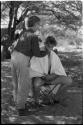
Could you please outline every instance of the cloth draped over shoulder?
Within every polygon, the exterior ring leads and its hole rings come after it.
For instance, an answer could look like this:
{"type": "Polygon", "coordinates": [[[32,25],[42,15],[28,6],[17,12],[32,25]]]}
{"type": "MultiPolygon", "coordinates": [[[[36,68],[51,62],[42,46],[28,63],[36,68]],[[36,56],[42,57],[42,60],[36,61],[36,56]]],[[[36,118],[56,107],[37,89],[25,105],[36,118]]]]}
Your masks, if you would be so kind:
{"type": "MultiPolygon", "coordinates": [[[[48,74],[48,69],[49,71],[48,66],[48,55],[45,56],[41,58],[33,56],[30,61],[30,75],[31,79],[33,77],[41,77],[45,75],[46,74],[48,74]]],[[[51,69],[50,74],[54,73],[58,75],[62,75],[66,76],[66,73],[64,68],[63,67],[61,62],[59,58],[55,52],[51,51],[50,55],[51,63],[51,69]]]]}

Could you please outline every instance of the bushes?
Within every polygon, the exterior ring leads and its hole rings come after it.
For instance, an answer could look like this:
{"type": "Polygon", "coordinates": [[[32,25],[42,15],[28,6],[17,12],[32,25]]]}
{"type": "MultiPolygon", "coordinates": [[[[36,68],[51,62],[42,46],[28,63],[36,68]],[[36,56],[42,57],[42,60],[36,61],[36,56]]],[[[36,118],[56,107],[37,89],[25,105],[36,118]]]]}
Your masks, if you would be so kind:
{"type": "Polygon", "coordinates": [[[3,61],[5,59],[10,59],[11,57],[10,52],[9,52],[7,47],[1,45],[2,48],[1,53],[1,61],[3,61]]]}

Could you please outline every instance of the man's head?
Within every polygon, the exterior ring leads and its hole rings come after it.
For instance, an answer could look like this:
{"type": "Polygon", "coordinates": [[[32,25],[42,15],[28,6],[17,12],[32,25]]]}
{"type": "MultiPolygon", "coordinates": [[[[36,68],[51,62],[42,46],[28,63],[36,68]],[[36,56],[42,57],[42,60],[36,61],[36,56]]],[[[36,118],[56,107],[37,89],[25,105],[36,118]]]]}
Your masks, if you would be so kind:
{"type": "Polygon", "coordinates": [[[52,50],[53,50],[53,47],[56,46],[57,43],[54,37],[52,36],[48,36],[46,39],[45,44],[47,47],[48,48],[52,50]]]}
{"type": "Polygon", "coordinates": [[[35,31],[39,28],[40,24],[40,18],[37,16],[33,16],[29,17],[29,18],[27,23],[29,28],[31,28],[35,31]]]}

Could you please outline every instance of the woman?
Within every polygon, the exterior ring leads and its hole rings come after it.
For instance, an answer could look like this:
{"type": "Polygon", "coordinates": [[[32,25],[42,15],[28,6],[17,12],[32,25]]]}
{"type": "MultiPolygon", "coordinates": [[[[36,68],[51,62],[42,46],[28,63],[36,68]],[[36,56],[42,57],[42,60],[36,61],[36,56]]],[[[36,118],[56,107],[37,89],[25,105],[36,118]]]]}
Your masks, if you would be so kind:
{"type": "Polygon", "coordinates": [[[45,56],[46,54],[46,52],[44,51],[40,51],[39,47],[39,43],[38,43],[39,41],[38,36],[33,33],[35,32],[39,29],[40,25],[40,18],[36,16],[31,16],[28,20],[27,24],[29,29],[22,32],[22,33],[19,39],[18,40],[17,44],[14,49],[13,53],[11,54],[11,58],[12,70],[14,81],[14,97],[18,111],[20,112],[24,110],[25,108],[26,100],[29,95],[29,93],[31,89],[31,80],[29,76],[29,74],[30,60],[32,56],[41,57],[45,56]]]}

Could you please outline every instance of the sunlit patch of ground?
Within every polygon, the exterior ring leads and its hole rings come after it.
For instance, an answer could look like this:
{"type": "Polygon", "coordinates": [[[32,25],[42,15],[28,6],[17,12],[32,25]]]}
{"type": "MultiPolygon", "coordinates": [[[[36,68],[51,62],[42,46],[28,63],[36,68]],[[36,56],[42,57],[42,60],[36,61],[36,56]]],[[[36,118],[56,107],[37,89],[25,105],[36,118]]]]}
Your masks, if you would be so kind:
{"type": "Polygon", "coordinates": [[[6,124],[10,123],[17,124],[15,123],[26,124],[35,124],[42,123],[65,124],[80,124],[82,119],[82,102],[81,97],[82,97],[83,79],[83,68],[82,64],[83,60],[81,51],[80,53],[74,52],[70,53],[66,52],[68,53],[59,53],[59,55],[64,66],[66,70],[67,74],[71,76],[73,80],[73,83],[72,88],[71,88],[67,91],[69,95],[70,99],[69,101],[68,99],[68,105],[67,107],[62,105],[58,104],[47,106],[42,107],[36,111],[29,112],[28,111],[27,116],[18,116],[18,114],[14,106],[14,104],[12,96],[12,80],[11,71],[10,66],[11,68],[10,61],[11,60],[6,60],[3,62],[1,62],[1,88],[2,86],[1,93],[1,108],[2,106],[1,118],[2,124],[6,124]]]}

